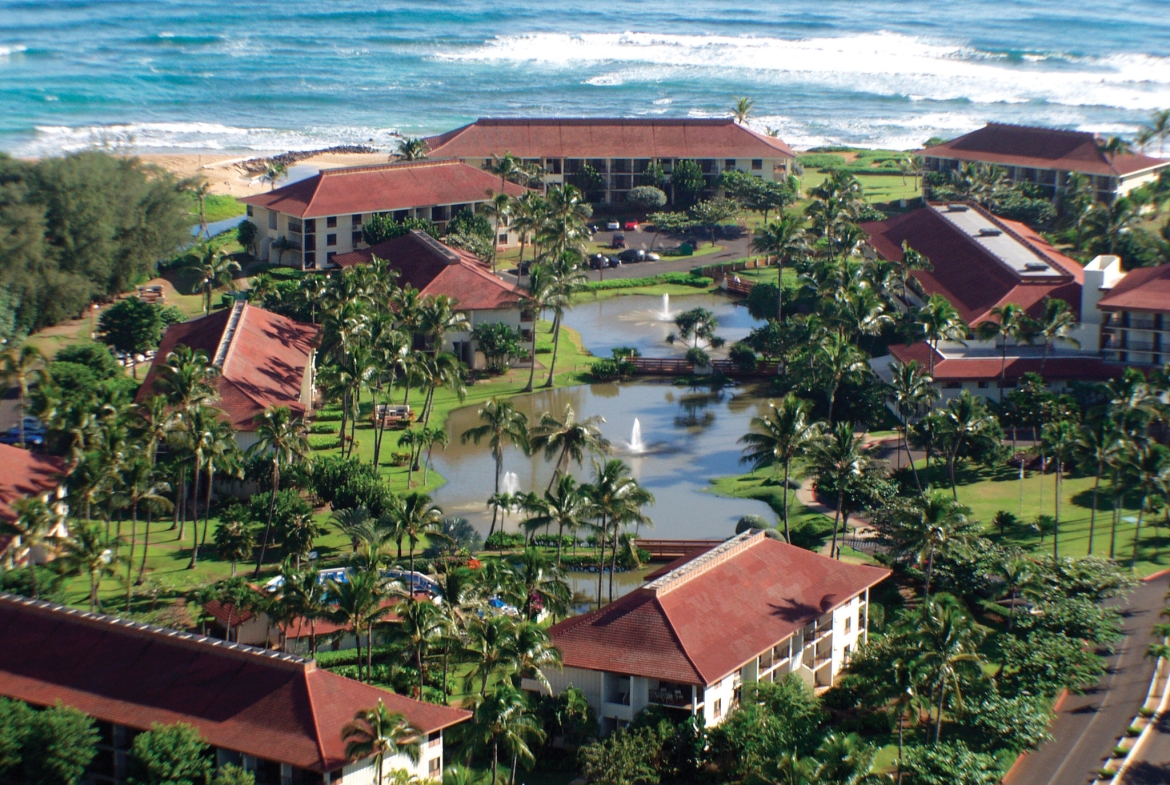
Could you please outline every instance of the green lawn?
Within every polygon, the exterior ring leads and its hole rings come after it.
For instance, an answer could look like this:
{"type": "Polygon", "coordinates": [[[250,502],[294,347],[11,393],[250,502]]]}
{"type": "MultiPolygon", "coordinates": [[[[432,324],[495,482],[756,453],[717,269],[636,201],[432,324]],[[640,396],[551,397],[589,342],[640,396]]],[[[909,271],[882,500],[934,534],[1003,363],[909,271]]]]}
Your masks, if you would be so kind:
{"type": "MultiPolygon", "coordinates": [[[[204,198],[207,222],[211,223],[244,214],[246,210],[246,206],[230,195],[210,194],[204,198]]],[[[199,208],[197,200],[193,199],[189,213],[195,225],[199,223],[199,208]]]]}

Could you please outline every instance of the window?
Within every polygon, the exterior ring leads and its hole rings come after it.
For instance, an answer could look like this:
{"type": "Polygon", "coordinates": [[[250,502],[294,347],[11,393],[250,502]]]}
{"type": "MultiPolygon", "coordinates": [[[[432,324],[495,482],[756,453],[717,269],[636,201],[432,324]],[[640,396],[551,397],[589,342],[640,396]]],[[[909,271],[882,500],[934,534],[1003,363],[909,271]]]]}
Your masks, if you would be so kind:
{"type": "Polygon", "coordinates": [[[725,159],[724,168],[729,170],[736,168],[736,159],[725,159]]]}
{"type": "Polygon", "coordinates": [[[356,214],[351,217],[351,225],[354,227],[360,227],[362,224],[362,214],[356,214]]]}
{"type": "Polygon", "coordinates": [[[428,764],[428,772],[431,777],[436,779],[439,778],[441,765],[441,758],[437,757],[430,760],[428,764]]]}
{"type": "Polygon", "coordinates": [[[962,387],[961,382],[957,381],[949,381],[944,384],[944,387],[948,389],[958,389],[962,387]]]}
{"type": "Polygon", "coordinates": [[[989,388],[990,382],[986,380],[981,380],[983,381],[978,381],[978,388],[983,389],[989,388]]]}
{"type": "Polygon", "coordinates": [[[272,230],[277,230],[277,213],[270,211],[268,213],[268,228],[272,230]]]}
{"type": "Polygon", "coordinates": [[[253,206],[251,205],[247,205],[246,208],[246,215],[250,217],[253,216],[253,206]]]}
{"type": "Polygon", "coordinates": [[[327,228],[336,228],[337,224],[337,216],[326,217],[326,224],[327,228]]]}
{"type": "Polygon", "coordinates": [[[315,219],[304,219],[304,231],[306,234],[311,233],[315,233],[315,219]]]}
{"type": "Polygon", "coordinates": [[[351,238],[352,245],[357,246],[361,242],[363,237],[362,232],[358,231],[353,231],[351,238]]]}
{"type": "Polygon", "coordinates": [[[306,267],[315,267],[316,260],[315,259],[315,252],[306,252],[304,255],[304,262],[306,267]]]}
{"type": "Polygon", "coordinates": [[[845,617],[844,626],[844,633],[849,634],[852,629],[852,617],[845,617]]]}
{"type": "Polygon", "coordinates": [[[763,170],[763,159],[752,159],[751,166],[752,170],[763,170]]]}
{"type": "Polygon", "coordinates": [[[506,245],[508,241],[508,233],[501,233],[498,237],[497,243],[501,245],[506,245]]]}
{"type": "Polygon", "coordinates": [[[336,252],[331,251],[326,254],[326,264],[332,264],[334,258],[336,254],[336,252]]]}
{"type": "Polygon", "coordinates": [[[713,705],[713,716],[717,717],[721,716],[722,712],[722,703],[721,699],[717,699],[713,705]]]}
{"type": "Polygon", "coordinates": [[[326,234],[326,246],[335,246],[337,243],[337,234],[326,234]]]}

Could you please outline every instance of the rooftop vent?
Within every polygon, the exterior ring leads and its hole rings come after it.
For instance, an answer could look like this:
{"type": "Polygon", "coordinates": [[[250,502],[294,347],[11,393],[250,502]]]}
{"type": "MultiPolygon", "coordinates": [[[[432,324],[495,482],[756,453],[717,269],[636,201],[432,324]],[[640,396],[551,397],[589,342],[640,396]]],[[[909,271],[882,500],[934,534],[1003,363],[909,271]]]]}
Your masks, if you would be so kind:
{"type": "Polygon", "coordinates": [[[1023,268],[1027,271],[1045,271],[1049,270],[1049,266],[1043,262],[1038,261],[1034,262],[1026,262],[1023,268]]]}
{"type": "Polygon", "coordinates": [[[1001,230],[993,228],[981,228],[979,231],[979,237],[991,237],[1000,236],[1004,233],[1001,230]]]}
{"type": "Polygon", "coordinates": [[[969,209],[967,205],[961,204],[947,204],[947,212],[965,212],[969,209]]]}

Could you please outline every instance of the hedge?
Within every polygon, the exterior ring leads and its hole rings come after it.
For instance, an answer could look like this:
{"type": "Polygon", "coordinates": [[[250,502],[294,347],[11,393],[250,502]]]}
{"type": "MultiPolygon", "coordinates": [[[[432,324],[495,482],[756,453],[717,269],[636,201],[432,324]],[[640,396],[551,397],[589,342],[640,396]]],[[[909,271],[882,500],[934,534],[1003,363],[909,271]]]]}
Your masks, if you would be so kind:
{"type": "Polygon", "coordinates": [[[675,284],[689,286],[697,288],[708,288],[714,283],[711,278],[680,272],[672,272],[654,276],[635,278],[623,278],[589,282],[586,288],[590,291],[594,291],[651,286],[661,284],[675,284]]]}
{"type": "Polygon", "coordinates": [[[329,449],[339,446],[339,437],[335,434],[327,435],[308,435],[307,442],[310,449],[315,450],[329,449]]]}

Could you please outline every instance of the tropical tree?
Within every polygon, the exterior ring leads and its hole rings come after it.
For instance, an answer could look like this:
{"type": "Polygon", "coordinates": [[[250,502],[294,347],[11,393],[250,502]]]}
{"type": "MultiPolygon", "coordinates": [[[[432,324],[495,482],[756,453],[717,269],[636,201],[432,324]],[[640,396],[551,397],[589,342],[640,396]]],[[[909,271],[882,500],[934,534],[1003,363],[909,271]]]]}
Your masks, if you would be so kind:
{"type": "Polygon", "coordinates": [[[499,236],[501,227],[507,227],[511,220],[515,199],[503,191],[489,195],[489,200],[480,204],[477,209],[481,213],[493,221],[494,230],[492,245],[491,267],[495,271],[498,256],[499,236]]]}
{"type": "Polygon", "coordinates": [[[976,332],[981,339],[998,339],[1001,351],[1001,367],[999,391],[999,400],[1002,405],[1006,386],[1006,358],[1009,341],[1017,345],[1026,340],[1030,341],[1034,324],[1024,309],[1012,302],[991,309],[991,314],[996,320],[986,320],[978,325],[976,332]]]}
{"type": "Polygon", "coordinates": [[[783,273],[785,264],[807,253],[809,249],[804,227],[804,218],[798,215],[781,215],[775,222],[767,223],[758,231],[753,239],[753,249],[758,252],[777,257],[777,321],[783,321],[783,273]]]}
{"type": "Polygon", "coordinates": [[[55,563],[66,574],[83,575],[88,578],[90,586],[89,597],[89,608],[91,613],[97,610],[99,603],[98,596],[102,580],[107,577],[114,577],[118,566],[123,560],[115,554],[114,550],[108,547],[99,525],[92,524],[83,524],[72,529],[70,536],[61,543],[61,551],[55,563]]]}
{"type": "MultiPolygon", "coordinates": [[[[527,451],[529,443],[528,423],[526,415],[516,410],[513,403],[493,398],[480,408],[478,417],[482,424],[468,429],[460,437],[462,443],[473,442],[477,445],[486,438],[495,464],[494,494],[499,495],[503,471],[504,449],[509,443],[527,451]]],[[[498,516],[494,512],[489,536],[494,532],[498,516]]]]}
{"type": "Polygon", "coordinates": [[[145,460],[133,460],[123,471],[117,494],[123,507],[131,509],[131,526],[129,542],[129,553],[126,560],[126,611],[129,612],[134,582],[131,578],[137,534],[137,525],[139,509],[147,507],[162,512],[171,508],[171,502],[165,496],[171,489],[170,484],[158,479],[155,472],[145,460]]]}
{"type": "Polygon", "coordinates": [[[868,372],[869,368],[866,356],[852,341],[835,332],[822,333],[821,339],[814,347],[810,358],[823,376],[827,388],[825,392],[828,405],[826,421],[831,423],[838,390],[843,382],[856,378],[868,372]]]}
{"type": "Polygon", "coordinates": [[[1131,570],[1136,564],[1142,523],[1145,514],[1152,511],[1151,501],[1160,496],[1165,499],[1167,489],[1170,488],[1170,449],[1156,443],[1149,443],[1141,446],[1131,452],[1124,465],[1124,471],[1132,487],[1137,490],[1141,498],[1135,529],[1134,542],[1131,557],[1131,570]]]}
{"type": "MultiPolygon", "coordinates": [[[[554,317],[552,330],[553,334],[553,351],[549,366],[549,374],[543,387],[549,388],[554,385],[556,363],[559,347],[559,340],[564,313],[571,303],[574,295],[584,290],[588,281],[587,277],[579,264],[579,254],[575,251],[565,251],[550,261],[549,267],[552,277],[552,294],[544,303],[544,309],[552,309],[554,317]]],[[[535,325],[532,332],[535,336],[535,325]]]]}
{"type": "Polygon", "coordinates": [[[785,540],[790,543],[788,492],[792,460],[803,457],[820,436],[820,425],[809,418],[810,404],[789,392],[778,404],[770,401],[767,415],[751,419],[751,431],[740,438],[739,442],[745,445],[741,462],[750,463],[754,469],[783,466],[783,501],[782,512],[785,540]]]}
{"type": "Polygon", "coordinates": [[[353,571],[345,582],[327,581],[328,596],[334,602],[327,618],[354,631],[358,658],[358,678],[370,680],[372,671],[372,630],[374,625],[389,612],[389,607],[383,607],[381,600],[387,595],[382,580],[376,571],[353,571]],[[363,630],[367,635],[368,644],[363,675],[362,639],[363,630]]]}
{"type": "Polygon", "coordinates": [[[914,360],[907,363],[891,363],[889,367],[892,377],[889,389],[889,400],[893,403],[896,414],[901,424],[902,440],[918,492],[922,493],[922,487],[909,444],[909,432],[912,421],[922,415],[923,409],[941,396],[932,379],[914,360]]]}
{"type": "Polygon", "coordinates": [[[1143,129],[1151,140],[1156,139],[1159,143],[1159,157],[1164,153],[1164,147],[1166,139],[1170,137],[1170,109],[1153,110],[1149,123],[1145,125],[1143,129]]]}
{"type": "Polygon", "coordinates": [[[374,761],[376,785],[383,785],[383,767],[386,760],[402,755],[417,763],[420,757],[421,748],[420,741],[424,734],[400,713],[389,711],[380,698],[376,707],[359,710],[351,721],[344,725],[341,732],[347,759],[351,761],[363,760],[372,756],[374,761]]]}
{"type": "Polygon", "coordinates": [[[34,598],[40,598],[36,570],[36,551],[48,544],[53,537],[61,518],[48,504],[35,496],[16,500],[11,506],[17,517],[11,521],[0,519],[0,533],[19,538],[19,547],[26,549],[28,566],[34,598]]]}
{"type": "Polygon", "coordinates": [[[566,404],[561,418],[557,419],[551,412],[544,412],[530,434],[530,446],[533,452],[543,451],[546,461],[556,457],[555,472],[546,490],[550,490],[559,475],[565,474],[571,461],[581,466],[586,454],[607,455],[611,452],[611,443],[601,434],[600,425],[606,420],[598,414],[579,421],[571,404],[566,404]]]}
{"type": "Polygon", "coordinates": [[[445,537],[442,533],[443,511],[434,505],[429,495],[418,493],[410,493],[404,497],[401,508],[397,511],[401,518],[400,527],[408,542],[410,573],[414,573],[414,557],[415,549],[421,537],[425,536],[432,539],[445,537]]]}
{"type": "Polygon", "coordinates": [[[200,250],[191,254],[187,266],[197,271],[201,278],[200,284],[203,294],[205,314],[210,314],[213,290],[217,287],[226,285],[232,289],[236,288],[234,274],[240,272],[241,267],[233,258],[220,249],[215,247],[211,242],[206,242],[200,250]]]}
{"type": "Polygon", "coordinates": [[[967,390],[963,390],[959,396],[950,400],[945,409],[941,411],[941,425],[950,442],[950,447],[947,457],[948,474],[954,498],[957,499],[957,484],[955,470],[957,459],[963,447],[970,444],[974,439],[990,434],[998,432],[998,424],[994,415],[990,412],[984,399],[975,397],[967,390]]]}
{"type": "Polygon", "coordinates": [[[200,230],[197,236],[211,239],[206,214],[206,199],[211,193],[211,184],[206,178],[201,176],[185,181],[181,184],[197,201],[199,209],[200,223],[200,230]]]}
{"type": "Polygon", "coordinates": [[[529,532],[553,526],[557,526],[557,546],[556,565],[560,567],[564,534],[566,530],[575,536],[576,531],[584,525],[588,517],[590,509],[590,500],[587,494],[572,475],[565,475],[560,477],[558,481],[552,488],[545,491],[543,497],[532,496],[525,502],[529,517],[522,523],[529,532]]]}
{"type": "Polygon", "coordinates": [[[36,347],[26,344],[19,347],[14,346],[7,349],[0,355],[0,378],[7,384],[15,383],[18,391],[18,413],[20,418],[18,423],[19,443],[22,449],[25,445],[25,425],[26,403],[30,386],[44,378],[45,373],[45,357],[36,347]]]}
{"type": "Polygon", "coordinates": [[[529,745],[535,742],[543,742],[545,735],[536,718],[527,712],[527,702],[521,693],[509,684],[503,683],[496,686],[490,695],[484,696],[477,707],[473,718],[471,732],[478,743],[491,751],[491,783],[500,782],[499,767],[501,749],[512,758],[510,785],[514,785],[517,766],[521,761],[528,766],[536,760],[529,745]]]}
{"type": "Polygon", "coordinates": [[[417,599],[410,597],[400,602],[397,607],[398,622],[394,628],[394,638],[404,649],[412,655],[418,674],[418,699],[423,700],[424,680],[425,675],[424,658],[432,645],[436,644],[446,630],[447,620],[439,606],[427,599],[417,599]]]}
{"type": "Polygon", "coordinates": [[[842,421],[825,431],[820,439],[812,444],[808,454],[809,469],[818,482],[830,482],[837,490],[837,496],[830,556],[840,558],[837,544],[845,493],[850,483],[864,474],[871,460],[864,447],[864,434],[854,434],[852,423],[842,421]]]}
{"type": "MultiPolygon", "coordinates": [[[[214,542],[219,558],[228,560],[231,564],[231,577],[236,576],[238,562],[250,558],[253,554],[256,543],[255,533],[246,520],[240,518],[221,520],[220,524],[215,531],[214,542]]],[[[239,508],[241,514],[244,508],[239,508]]]]}
{"type": "Polygon", "coordinates": [[[537,331],[536,326],[549,302],[560,298],[555,273],[545,265],[534,263],[530,270],[526,295],[526,303],[533,313],[533,325],[531,331],[531,360],[529,381],[523,391],[530,392],[534,389],[534,379],[536,363],[536,345],[537,331]]]}
{"type": "Polygon", "coordinates": [[[1076,450],[1080,435],[1077,424],[1067,419],[1061,419],[1044,425],[1041,436],[1043,453],[1052,456],[1055,463],[1055,486],[1053,544],[1053,558],[1057,559],[1059,555],[1058,545],[1062,483],[1065,465],[1073,456],[1076,450]]]}
{"type": "Polygon", "coordinates": [[[429,146],[423,138],[403,136],[398,142],[396,148],[396,152],[401,160],[410,161],[422,160],[426,158],[429,146]]]}
{"type": "Polygon", "coordinates": [[[907,628],[919,647],[920,653],[916,659],[918,667],[927,673],[931,689],[932,702],[937,708],[933,742],[937,744],[941,734],[942,719],[951,696],[956,706],[962,706],[962,685],[964,678],[980,678],[983,661],[978,648],[984,635],[960,602],[950,595],[939,595],[924,600],[915,613],[911,614],[906,621],[907,628]]]}
{"type": "Polygon", "coordinates": [[[308,453],[308,446],[301,420],[293,415],[287,407],[270,406],[255,418],[257,441],[250,450],[251,454],[265,456],[271,460],[272,472],[268,515],[254,576],[259,577],[269,542],[277,493],[280,489],[281,469],[303,458],[308,453]]]}
{"type": "Polygon", "coordinates": [[[1043,340],[1043,354],[1040,369],[1041,377],[1050,349],[1056,341],[1064,341],[1070,343],[1079,348],[1080,342],[1069,334],[1078,326],[1078,318],[1065,300],[1048,297],[1044,302],[1044,311],[1035,324],[1036,335],[1043,340]]]}
{"type": "Polygon", "coordinates": [[[910,553],[919,568],[924,568],[924,596],[929,597],[935,560],[938,555],[954,555],[963,553],[970,541],[972,525],[969,520],[970,509],[948,497],[941,491],[929,491],[900,510],[897,531],[895,535],[899,550],[910,553]]]}
{"type": "Polygon", "coordinates": [[[1124,437],[1110,417],[1098,416],[1083,424],[1079,430],[1074,447],[1074,456],[1083,468],[1094,476],[1089,531],[1088,554],[1092,555],[1094,545],[1095,525],[1101,480],[1105,474],[1118,443],[1124,437]]]}
{"type": "Polygon", "coordinates": [[[742,97],[736,96],[731,111],[735,122],[739,124],[745,124],[754,107],[754,100],[748,97],[742,97]]]}
{"type": "Polygon", "coordinates": [[[261,181],[267,181],[270,185],[270,190],[274,189],[276,182],[286,178],[288,175],[287,167],[284,163],[272,160],[268,162],[263,173],[260,177],[261,181]]]}
{"type": "Polygon", "coordinates": [[[928,364],[928,373],[933,379],[935,359],[938,353],[938,346],[941,341],[961,341],[966,337],[967,327],[957,310],[942,294],[932,294],[923,306],[912,311],[912,318],[917,331],[929,344],[932,350],[928,364]]]}

